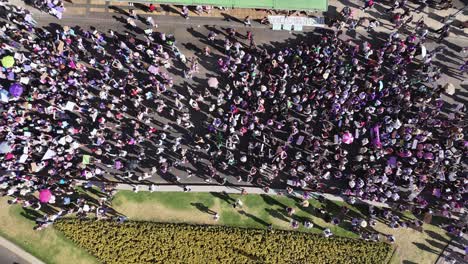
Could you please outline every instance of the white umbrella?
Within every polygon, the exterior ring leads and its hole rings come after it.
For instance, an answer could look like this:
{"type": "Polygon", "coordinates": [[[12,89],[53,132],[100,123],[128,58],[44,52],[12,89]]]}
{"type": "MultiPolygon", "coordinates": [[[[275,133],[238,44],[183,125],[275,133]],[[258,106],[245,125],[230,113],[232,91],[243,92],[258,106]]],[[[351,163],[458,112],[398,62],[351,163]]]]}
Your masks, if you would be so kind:
{"type": "Polygon", "coordinates": [[[444,87],[446,93],[450,95],[453,95],[455,92],[455,86],[451,83],[447,83],[444,87]]]}
{"type": "Polygon", "coordinates": [[[208,83],[209,87],[216,88],[218,87],[219,83],[218,79],[213,77],[212,77],[208,79],[208,83]]]}
{"type": "Polygon", "coordinates": [[[0,92],[0,101],[6,103],[10,102],[9,101],[9,94],[7,90],[1,89],[0,92]]]}
{"type": "Polygon", "coordinates": [[[0,144],[0,153],[3,154],[11,152],[12,148],[11,147],[8,143],[9,142],[3,142],[1,143],[0,144]]]}
{"type": "Polygon", "coordinates": [[[364,228],[367,227],[367,222],[364,220],[362,220],[360,224],[360,226],[364,228]]]}
{"type": "Polygon", "coordinates": [[[53,150],[49,148],[44,155],[42,159],[43,160],[47,160],[52,158],[56,156],[56,152],[53,150]]]}
{"type": "Polygon", "coordinates": [[[427,54],[427,50],[425,46],[421,45],[421,57],[424,58],[427,54]]]}

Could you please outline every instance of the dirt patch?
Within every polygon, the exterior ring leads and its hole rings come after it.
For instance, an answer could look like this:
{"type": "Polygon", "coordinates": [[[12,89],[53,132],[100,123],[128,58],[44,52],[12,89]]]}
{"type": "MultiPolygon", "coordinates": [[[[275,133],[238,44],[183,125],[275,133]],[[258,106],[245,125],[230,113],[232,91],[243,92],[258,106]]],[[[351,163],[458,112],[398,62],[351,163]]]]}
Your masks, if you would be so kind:
{"type": "MultiPolygon", "coordinates": [[[[201,211],[194,206],[192,210],[178,210],[169,208],[157,203],[135,203],[124,200],[120,203],[119,201],[119,206],[115,206],[115,208],[118,212],[123,214],[134,220],[165,222],[185,223],[206,224],[216,224],[213,218],[213,214],[201,211]]],[[[215,205],[209,210],[219,213],[221,208],[218,200],[215,200],[215,205]]]]}
{"type": "MultiPolygon", "coordinates": [[[[393,234],[396,240],[396,243],[400,250],[398,251],[400,260],[403,261],[410,261],[416,263],[435,263],[435,262],[442,250],[442,249],[432,245],[427,241],[432,238],[425,232],[422,233],[411,228],[405,228],[393,229],[381,223],[377,223],[375,230],[380,232],[384,234],[393,234]]],[[[424,226],[424,230],[431,230],[435,232],[440,233],[442,237],[446,237],[442,230],[435,227],[431,225],[424,226]]]]}

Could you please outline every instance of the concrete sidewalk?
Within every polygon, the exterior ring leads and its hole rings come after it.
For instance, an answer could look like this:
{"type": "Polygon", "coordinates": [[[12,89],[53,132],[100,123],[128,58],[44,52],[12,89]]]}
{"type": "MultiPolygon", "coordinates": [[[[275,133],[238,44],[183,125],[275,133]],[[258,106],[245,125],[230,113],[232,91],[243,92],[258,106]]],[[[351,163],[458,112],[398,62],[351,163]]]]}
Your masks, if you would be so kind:
{"type": "MultiPolygon", "coordinates": [[[[215,19],[224,25],[244,26],[242,22],[247,15],[253,20],[262,18],[271,14],[265,10],[245,9],[237,9],[221,10],[214,7],[209,14],[205,13],[200,15],[190,12],[190,19],[186,20],[180,16],[180,6],[166,5],[151,14],[145,11],[145,5],[137,4],[130,6],[128,2],[97,0],[74,0],[71,2],[65,2],[66,9],[63,17],[78,17],[92,19],[98,18],[104,14],[127,17],[129,10],[133,8],[140,17],[153,16],[156,23],[165,23],[165,21],[187,24],[202,24],[205,19],[215,19]]],[[[346,6],[351,8],[354,19],[365,18],[369,20],[374,19],[380,21],[381,25],[374,30],[377,32],[388,33],[394,31],[394,25],[391,21],[392,17],[392,12],[387,11],[393,1],[378,2],[371,9],[365,10],[360,9],[364,6],[364,1],[352,0],[329,0],[329,8],[327,12],[315,12],[310,14],[319,17],[326,17],[326,19],[332,19],[340,17],[339,12],[346,6]]],[[[460,0],[453,0],[453,7],[443,10],[427,7],[421,13],[411,12],[414,23],[423,18],[426,25],[431,29],[436,30],[442,27],[444,19],[450,15],[458,12],[456,18],[457,21],[468,21],[468,12],[459,12],[458,11],[466,5],[460,0]]],[[[10,3],[19,6],[27,7],[36,17],[52,16],[31,6],[27,6],[22,0],[10,0],[10,3]]],[[[451,32],[451,36],[455,36],[468,39],[468,29],[460,29],[453,27],[451,32]]],[[[256,21],[252,21],[252,27],[272,27],[269,25],[263,25],[256,21]]],[[[417,9],[418,5],[409,1],[408,6],[411,10],[417,9]]],[[[403,13],[403,9],[397,9],[393,12],[403,13]]],[[[358,31],[365,31],[364,27],[360,27],[358,31]]]]}
{"type": "MultiPolygon", "coordinates": [[[[16,261],[12,263],[26,264],[24,263],[37,264],[46,264],[21,248],[16,245],[8,240],[0,236],[0,247],[2,247],[14,254],[15,255],[11,256],[0,257],[0,260],[14,259],[16,261]]],[[[6,263],[1,263],[4,264],[8,264],[6,263]]],[[[48,249],[43,249],[46,250],[48,249]]]]}
{"type": "Polygon", "coordinates": [[[458,237],[451,240],[439,257],[436,263],[434,264],[451,264],[455,263],[457,264],[468,263],[468,255],[465,254],[464,249],[467,245],[468,241],[468,234],[464,234],[464,236],[462,237],[458,237]],[[456,260],[453,263],[452,260],[456,260]]]}
{"type": "MultiPolygon", "coordinates": [[[[207,184],[199,185],[191,185],[187,184],[175,185],[156,185],[155,192],[183,192],[185,187],[189,188],[191,192],[203,192],[207,193],[211,192],[241,194],[243,190],[248,194],[286,195],[290,195],[300,197],[303,195],[304,191],[294,190],[291,194],[287,194],[286,189],[270,189],[267,193],[263,188],[257,187],[242,187],[230,185],[211,185],[207,184]]],[[[149,191],[150,184],[126,184],[118,183],[116,187],[117,190],[129,190],[133,191],[136,187],[140,191],[149,191]]],[[[327,200],[344,202],[346,201],[344,196],[340,196],[327,193],[312,192],[308,192],[311,197],[323,196],[327,200]]],[[[355,200],[359,203],[363,203],[379,207],[389,208],[391,206],[386,203],[364,200],[358,198],[355,200]]],[[[90,181],[88,182],[95,186],[102,186],[102,182],[96,181],[90,181]]],[[[77,181],[79,185],[86,185],[88,181],[77,181]]]]}

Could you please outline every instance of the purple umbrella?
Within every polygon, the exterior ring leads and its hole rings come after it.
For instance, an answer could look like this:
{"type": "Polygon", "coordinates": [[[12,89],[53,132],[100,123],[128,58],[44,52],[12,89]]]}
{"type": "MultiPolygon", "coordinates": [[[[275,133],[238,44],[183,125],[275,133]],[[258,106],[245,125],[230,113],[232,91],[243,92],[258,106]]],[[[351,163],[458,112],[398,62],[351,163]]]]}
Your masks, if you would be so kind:
{"type": "Polygon", "coordinates": [[[117,160],[114,165],[115,165],[115,169],[120,170],[122,168],[122,164],[121,161],[117,160]]]}
{"type": "Polygon", "coordinates": [[[435,159],[434,158],[434,157],[433,153],[429,152],[425,152],[424,155],[424,159],[431,160],[435,159]]]}
{"type": "Polygon", "coordinates": [[[42,189],[44,190],[41,190],[39,194],[39,198],[40,202],[45,203],[49,202],[52,196],[52,195],[51,191],[47,189],[42,189]]]}
{"type": "Polygon", "coordinates": [[[11,85],[9,89],[9,93],[13,96],[15,97],[19,97],[21,96],[23,92],[23,88],[20,84],[16,83],[15,83],[11,85]]]}
{"type": "Polygon", "coordinates": [[[148,67],[148,72],[149,72],[156,75],[157,74],[159,73],[159,68],[152,65],[150,65],[149,69],[148,67]]]}
{"type": "Polygon", "coordinates": [[[394,156],[390,156],[392,157],[389,157],[387,164],[391,167],[393,168],[396,167],[397,163],[397,158],[394,156]]]}

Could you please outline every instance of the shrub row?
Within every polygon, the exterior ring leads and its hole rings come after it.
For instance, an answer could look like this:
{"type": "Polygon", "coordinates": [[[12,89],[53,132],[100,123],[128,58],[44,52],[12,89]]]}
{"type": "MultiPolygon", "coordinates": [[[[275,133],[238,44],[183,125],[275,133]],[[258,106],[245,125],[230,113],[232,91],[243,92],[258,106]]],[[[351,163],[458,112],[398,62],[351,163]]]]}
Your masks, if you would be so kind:
{"type": "Polygon", "coordinates": [[[56,223],[55,227],[80,246],[86,249],[104,263],[253,263],[380,263],[385,263],[392,249],[391,245],[384,243],[377,243],[360,240],[335,237],[327,239],[321,236],[298,232],[277,230],[270,232],[265,230],[247,229],[217,226],[203,226],[146,222],[130,222],[119,224],[114,222],[71,219],[65,219],[56,223]]]}

